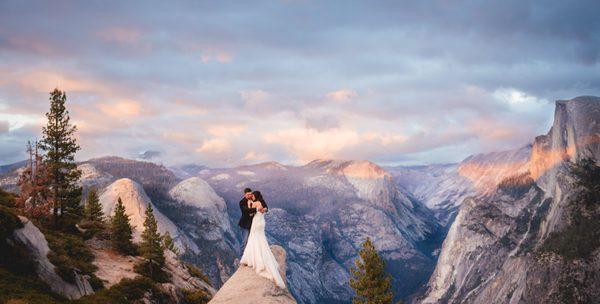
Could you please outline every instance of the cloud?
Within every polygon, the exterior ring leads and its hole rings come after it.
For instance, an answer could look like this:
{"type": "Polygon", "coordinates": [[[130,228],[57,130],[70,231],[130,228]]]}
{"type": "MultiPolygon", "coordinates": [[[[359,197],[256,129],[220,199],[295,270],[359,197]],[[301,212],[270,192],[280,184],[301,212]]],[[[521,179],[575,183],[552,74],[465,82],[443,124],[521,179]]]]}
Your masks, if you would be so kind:
{"type": "Polygon", "coordinates": [[[235,136],[240,134],[247,129],[247,126],[242,124],[220,124],[216,125],[212,125],[207,128],[207,132],[211,135],[217,137],[228,137],[235,136]]]}
{"type": "Polygon", "coordinates": [[[338,128],[340,125],[339,119],[333,115],[317,115],[315,116],[310,116],[306,117],[306,127],[309,129],[313,129],[319,131],[326,131],[331,129],[338,128]]]}
{"type": "Polygon", "coordinates": [[[404,2],[283,2],[263,1],[233,4],[224,2],[137,5],[128,1],[108,8],[101,4],[80,1],[67,6],[53,3],[27,3],[9,0],[0,5],[0,121],[9,121],[9,131],[0,134],[3,158],[19,160],[25,142],[39,134],[48,105],[48,92],[57,87],[67,91],[69,109],[82,147],[79,159],[109,154],[136,155],[141,151],[158,150],[166,163],[197,163],[220,166],[267,160],[294,162],[324,157],[364,158],[384,163],[418,163],[459,161],[468,154],[520,146],[548,130],[554,109],[553,100],[568,99],[581,95],[600,95],[600,23],[595,13],[600,9],[598,1],[581,1],[576,5],[558,0],[546,2],[506,1],[484,4],[472,1],[404,2]]]}
{"type": "Polygon", "coordinates": [[[265,153],[258,153],[254,150],[250,150],[244,155],[243,160],[246,161],[253,163],[261,162],[269,160],[269,155],[265,153]]]}
{"type": "Polygon", "coordinates": [[[267,101],[271,96],[269,93],[263,90],[249,90],[240,92],[241,97],[244,101],[244,107],[250,109],[257,108],[261,108],[265,106],[267,101]]]}
{"type": "Polygon", "coordinates": [[[229,152],[232,148],[230,143],[227,140],[219,138],[215,138],[204,141],[200,147],[195,150],[199,152],[210,154],[220,154],[229,152]]]}
{"type": "Polygon", "coordinates": [[[232,61],[234,57],[230,54],[226,52],[205,51],[201,53],[201,61],[205,63],[213,62],[224,63],[228,63],[232,61]]]}
{"type": "Polygon", "coordinates": [[[359,134],[350,130],[331,130],[320,132],[314,130],[299,128],[290,129],[277,131],[265,134],[264,137],[265,142],[272,144],[282,145],[288,152],[293,154],[300,162],[305,162],[319,158],[337,158],[339,152],[348,147],[357,145],[361,142],[359,134]]]}
{"type": "Polygon", "coordinates": [[[58,88],[69,93],[80,92],[92,92],[107,93],[111,91],[106,84],[78,75],[70,75],[53,70],[47,69],[35,69],[23,71],[14,70],[7,73],[0,77],[0,85],[5,86],[17,86],[22,92],[26,94],[30,92],[47,93],[53,89],[58,88]]]}
{"type": "Polygon", "coordinates": [[[138,116],[142,113],[143,106],[140,102],[132,100],[121,100],[116,102],[106,103],[100,103],[96,106],[102,111],[103,114],[107,115],[112,118],[126,119],[138,116]]]}
{"type": "Polygon", "coordinates": [[[356,91],[349,89],[342,89],[336,91],[330,92],[326,94],[326,97],[331,100],[342,103],[347,102],[358,97],[358,95],[356,91]]]}
{"type": "Polygon", "coordinates": [[[139,42],[141,35],[140,31],[131,28],[117,27],[111,27],[100,30],[96,33],[99,37],[109,42],[114,42],[118,44],[134,44],[139,42]]]}

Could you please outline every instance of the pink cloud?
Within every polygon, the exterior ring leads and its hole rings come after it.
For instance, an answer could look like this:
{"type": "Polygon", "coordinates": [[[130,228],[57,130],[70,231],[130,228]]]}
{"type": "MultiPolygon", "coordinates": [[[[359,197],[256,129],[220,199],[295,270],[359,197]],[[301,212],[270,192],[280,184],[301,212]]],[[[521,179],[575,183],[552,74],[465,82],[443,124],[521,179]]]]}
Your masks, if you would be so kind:
{"type": "Polygon", "coordinates": [[[231,148],[231,144],[226,140],[222,138],[215,138],[204,141],[200,147],[195,150],[199,152],[210,154],[221,154],[225,153],[230,152],[231,148]]]}
{"type": "Polygon", "coordinates": [[[351,130],[333,129],[321,132],[312,129],[298,128],[283,130],[267,133],[263,137],[264,141],[270,144],[276,144],[281,145],[291,154],[296,156],[299,161],[305,162],[321,158],[335,158],[339,157],[341,151],[349,147],[361,143],[361,136],[355,131],[351,130]]]}
{"type": "Polygon", "coordinates": [[[115,102],[105,103],[100,103],[96,106],[101,110],[103,114],[107,115],[113,118],[126,119],[139,116],[142,114],[142,105],[140,102],[133,100],[120,100],[115,102]]]}

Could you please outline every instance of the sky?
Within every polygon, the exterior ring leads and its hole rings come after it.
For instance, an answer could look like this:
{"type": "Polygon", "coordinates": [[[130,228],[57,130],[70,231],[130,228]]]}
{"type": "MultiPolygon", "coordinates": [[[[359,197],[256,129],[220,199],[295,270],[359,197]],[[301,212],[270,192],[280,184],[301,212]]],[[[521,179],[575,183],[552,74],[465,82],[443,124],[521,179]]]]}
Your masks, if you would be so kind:
{"type": "Polygon", "coordinates": [[[141,153],[155,161],[169,165],[198,164],[221,167],[272,161],[299,165],[318,158],[366,159],[385,165],[446,163],[457,162],[471,154],[516,148],[531,142],[535,136],[546,133],[553,122],[554,102],[583,95],[600,95],[600,2],[594,1],[138,1],[24,1],[0,0],[0,165],[25,159],[25,142],[40,138],[50,91],[56,88],[66,91],[71,119],[78,126],[77,139],[82,148],[77,155],[78,161],[111,154],[136,159],[141,153]]]}

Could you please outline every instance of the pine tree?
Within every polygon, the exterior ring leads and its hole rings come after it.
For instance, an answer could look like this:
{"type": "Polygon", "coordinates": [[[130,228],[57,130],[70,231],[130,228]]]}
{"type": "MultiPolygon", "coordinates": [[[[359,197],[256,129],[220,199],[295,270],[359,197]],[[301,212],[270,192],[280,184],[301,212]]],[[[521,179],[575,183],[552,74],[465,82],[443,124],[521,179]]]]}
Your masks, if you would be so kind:
{"type": "Polygon", "coordinates": [[[70,214],[78,216],[82,215],[82,210],[80,202],[81,198],[81,188],[77,183],[81,173],[77,168],[74,158],[75,154],[80,148],[77,144],[74,135],[77,129],[70,121],[69,113],[65,106],[66,98],[66,94],[56,88],[50,95],[50,110],[46,114],[47,120],[47,124],[43,129],[43,138],[40,143],[41,149],[45,152],[44,161],[50,173],[50,187],[52,191],[53,201],[53,215],[56,223],[64,214],[70,214]]]}
{"type": "Polygon", "coordinates": [[[359,254],[360,257],[356,259],[355,266],[351,270],[351,274],[350,285],[356,293],[353,299],[353,304],[383,304],[392,303],[393,295],[391,289],[391,276],[384,271],[385,262],[381,259],[371,241],[369,237],[363,244],[359,254]]]}
{"type": "Polygon", "coordinates": [[[132,254],[135,248],[132,242],[132,228],[130,224],[129,216],[125,212],[125,208],[120,197],[119,196],[117,204],[115,208],[115,213],[111,220],[111,240],[113,248],[124,254],[132,254]]]}
{"type": "Polygon", "coordinates": [[[102,206],[100,205],[99,200],[96,189],[91,189],[88,193],[84,213],[85,211],[85,218],[89,221],[98,222],[102,222],[104,219],[104,214],[102,210],[102,206]]]}
{"type": "Polygon", "coordinates": [[[169,249],[171,251],[176,254],[179,254],[179,250],[178,249],[175,245],[174,241],[171,236],[169,232],[167,230],[163,236],[163,246],[165,249],[169,249]]]}
{"type": "Polygon", "coordinates": [[[149,204],[145,212],[145,218],[144,225],[145,229],[141,236],[142,240],[140,247],[140,253],[146,262],[146,268],[148,269],[150,277],[154,277],[154,275],[159,273],[164,264],[165,260],[163,251],[164,249],[162,242],[162,238],[158,230],[157,223],[153,213],[152,206],[149,204]]]}

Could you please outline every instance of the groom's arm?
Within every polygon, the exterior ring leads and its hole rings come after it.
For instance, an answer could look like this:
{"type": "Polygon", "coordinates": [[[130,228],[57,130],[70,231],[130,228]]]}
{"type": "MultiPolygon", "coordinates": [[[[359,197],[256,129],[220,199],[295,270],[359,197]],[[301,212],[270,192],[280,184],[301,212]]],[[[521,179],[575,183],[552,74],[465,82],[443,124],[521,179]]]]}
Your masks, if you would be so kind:
{"type": "Polygon", "coordinates": [[[257,209],[255,208],[249,208],[247,202],[247,200],[243,199],[242,199],[239,204],[240,204],[240,207],[242,214],[248,213],[246,214],[255,213],[257,212],[257,209]]]}

